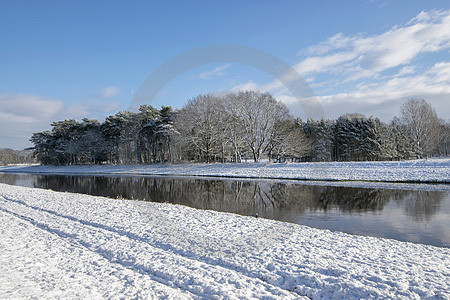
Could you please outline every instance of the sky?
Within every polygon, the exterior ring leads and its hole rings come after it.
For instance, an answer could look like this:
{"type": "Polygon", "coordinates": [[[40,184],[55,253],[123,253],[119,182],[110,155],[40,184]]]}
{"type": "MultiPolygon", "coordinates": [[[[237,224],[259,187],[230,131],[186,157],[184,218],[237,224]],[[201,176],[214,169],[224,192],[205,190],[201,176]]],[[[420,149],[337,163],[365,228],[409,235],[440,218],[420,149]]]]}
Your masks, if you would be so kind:
{"type": "Polygon", "coordinates": [[[304,118],[312,117],[298,105],[298,100],[282,82],[263,68],[265,61],[251,64],[250,59],[226,60],[228,45],[237,46],[270,56],[294,69],[308,85],[314,95],[307,94],[309,100],[319,103],[324,118],[336,118],[345,113],[357,112],[369,116],[373,115],[386,122],[399,115],[400,106],[409,98],[425,98],[436,110],[440,118],[449,121],[450,104],[450,1],[398,1],[382,0],[360,1],[113,1],[0,1],[0,148],[22,149],[31,146],[29,139],[32,133],[50,129],[50,122],[67,119],[95,118],[101,120],[122,110],[134,109],[133,104],[169,105],[177,109],[197,95],[251,89],[270,93],[290,107],[292,115],[304,118]],[[135,95],[144,90],[153,73],[167,81],[154,97],[145,97],[136,102],[135,95]],[[199,49],[215,45],[218,59],[209,62],[199,49]],[[163,66],[178,60],[190,68],[166,72],[163,66]]]}

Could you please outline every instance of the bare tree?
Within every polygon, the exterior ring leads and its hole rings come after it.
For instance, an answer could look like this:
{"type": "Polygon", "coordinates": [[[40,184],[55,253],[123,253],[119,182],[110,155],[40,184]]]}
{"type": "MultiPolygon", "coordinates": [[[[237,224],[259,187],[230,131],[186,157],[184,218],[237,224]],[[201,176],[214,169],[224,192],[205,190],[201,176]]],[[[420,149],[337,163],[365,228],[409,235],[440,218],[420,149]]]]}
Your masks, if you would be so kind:
{"type": "Polygon", "coordinates": [[[179,131],[186,140],[187,143],[193,145],[198,152],[198,156],[207,162],[211,162],[213,156],[217,154],[217,148],[221,146],[221,140],[223,129],[221,125],[221,120],[223,116],[222,100],[219,98],[212,95],[201,95],[191,100],[190,100],[186,106],[177,113],[176,123],[179,131]]]}
{"type": "Polygon", "coordinates": [[[289,111],[285,105],[277,101],[268,93],[264,93],[253,91],[245,91],[235,94],[228,95],[227,98],[239,98],[236,102],[239,107],[236,111],[237,117],[241,125],[242,131],[242,137],[252,154],[254,161],[258,162],[263,152],[266,151],[273,137],[277,122],[285,119],[289,117],[289,111]]]}
{"type": "Polygon", "coordinates": [[[419,157],[429,156],[437,146],[441,135],[441,130],[440,121],[435,111],[429,103],[422,99],[411,99],[402,105],[401,110],[401,121],[406,126],[408,134],[414,146],[416,152],[419,157]]]}
{"type": "Polygon", "coordinates": [[[280,162],[283,159],[290,158],[293,162],[295,158],[300,158],[309,152],[311,148],[311,142],[306,136],[301,125],[292,118],[290,118],[277,122],[275,131],[271,143],[269,151],[269,157],[274,156],[276,160],[280,162]]]}
{"type": "Polygon", "coordinates": [[[232,161],[237,162],[241,162],[243,157],[246,152],[246,144],[244,138],[242,124],[240,120],[238,111],[242,108],[241,99],[235,94],[228,94],[224,99],[224,106],[226,113],[226,117],[225,121],[223,125],[225,134],[227,135],[230,148],[232,155],[232,161]]]}
{"type": "Polygon", "coordinates": [[[0,165],[3,165],[14,164],[18,162],[17,155],[14,150],[7,148],[1,148],[0,151],[0,165]]]}

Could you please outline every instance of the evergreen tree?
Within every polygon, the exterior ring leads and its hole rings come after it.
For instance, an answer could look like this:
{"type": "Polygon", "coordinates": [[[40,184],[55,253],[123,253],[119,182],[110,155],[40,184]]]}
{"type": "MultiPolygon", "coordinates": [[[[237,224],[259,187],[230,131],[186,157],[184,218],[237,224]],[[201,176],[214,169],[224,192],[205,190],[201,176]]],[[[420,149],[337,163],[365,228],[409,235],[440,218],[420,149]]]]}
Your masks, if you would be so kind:
{"type": "Polygon", "coordinates": [[[312,161],[331,161],[333,157],[334,131],[336,126],[334,121],[324,119],[317,121],[312,119],[308,119],[307,122],[303,123],[303,129],[305,133],[311,142],[311,149],[309,154],[312,161]]]}

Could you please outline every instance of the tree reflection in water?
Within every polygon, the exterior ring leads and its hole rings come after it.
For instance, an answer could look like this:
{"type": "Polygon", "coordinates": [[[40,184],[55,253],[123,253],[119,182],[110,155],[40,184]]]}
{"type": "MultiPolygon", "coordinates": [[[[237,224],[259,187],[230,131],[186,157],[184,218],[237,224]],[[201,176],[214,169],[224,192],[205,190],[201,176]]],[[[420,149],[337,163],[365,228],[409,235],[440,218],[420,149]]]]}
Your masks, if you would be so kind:
{"type": "MultiPolygon", "coordinates": [[[[345,213],[358,213],[382,211],[387,203],[393,201],[404,206],[405,213],[416,221],[429,220],[439,209],[440,203],[445,196],[447,192],[433,191],[382,189],[322,186],[315,186],[281,182],[261,181],[228,180],[162,177],[134,177],[100,176],[36,175],[34,186],[48,189],[81,193],[115,198],[132,199],[180,204],[196,208],[236,213],[247,215],[254,215],[274,219],[283,219],[279,216],[287,212],[301,214],[309,210],[320,211],[338,210],[345,213]]],[[[9,178],[9,183],[14,182],[13,178],[9,178]]],[[[10,174],[5,176],[18,176],[10,174]]]]}

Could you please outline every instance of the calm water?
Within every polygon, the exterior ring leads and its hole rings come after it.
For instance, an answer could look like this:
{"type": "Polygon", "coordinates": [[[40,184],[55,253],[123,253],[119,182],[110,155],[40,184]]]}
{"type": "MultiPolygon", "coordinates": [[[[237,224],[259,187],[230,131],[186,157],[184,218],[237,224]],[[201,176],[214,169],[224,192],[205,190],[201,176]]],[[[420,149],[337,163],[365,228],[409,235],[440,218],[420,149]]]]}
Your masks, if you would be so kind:
{"type": "Polygon", "coordinates": [[[159,202],[167,202],[185,205],[196,208],[250,215],[307,225],[313,227],[341,231],[354,234],[383,237],[438,246],[450,247],[450,193],[445,191],[431,191],[392,189],[356,188],[307,185],[301,182],[244,180],[231,180],[161,177],[87,176],[49,175],[14,174],[0,173],[0,182],[17,185],[104,196],[115,198],[134,199],[159,202]]]}

